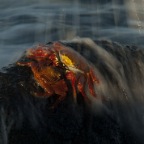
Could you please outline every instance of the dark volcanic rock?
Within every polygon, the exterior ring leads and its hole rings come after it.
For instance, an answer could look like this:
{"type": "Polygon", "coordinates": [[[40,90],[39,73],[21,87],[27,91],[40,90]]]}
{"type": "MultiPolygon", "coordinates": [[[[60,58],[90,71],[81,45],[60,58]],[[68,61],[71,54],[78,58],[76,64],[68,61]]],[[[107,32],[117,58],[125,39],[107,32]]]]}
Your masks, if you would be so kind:
{"type": "MultiPolygon", "coordinates": [[[[35,143],[40,144],[81,144],[118,144],[122,143],[127,144],[133,144],[138,143],[132,133],[122,126],[118,120],[117,115],[113,115],[108,113],[104,111],[100,115],[95,113],[91,111],[89,107],[83,100],[82,96],[78,93],[78,104],[74,103],[71,93],[69,92],[64,100],[53,109],[51,107],[55,100],[56,100],[55,96],[48,98],[49,99],[43,98],[33,97],[32,92],[40,89],[35,82],[30,68],[24,67],[20,67],[14,64],[4,69],[0,72],[0,128],[1,126],[0,135],[0,143],[5,144],[20,144],[18,143],[24,144],[28,143],[35,144],[35,143]]],[[[95,59],[100,57],[95,57],[93,51],[87,47],[87,45],[83,43],[63,42],[64,44],[74,48],[85,57],[98,66],[98,63],[96,63],[95,59]]],[[[102,46],[105,50],[114,55],[121,61],[124,56],[117,50],[122,50],[122,46],[117,44],[106,41],[96,41],[96,43],[102,46]],[[112,47],[119,48],[119,49],[113,49],[112,47]]],[[[111,74],[108,74],[108,69],[103,70],[100,66],[99,68],[104,76],[107,78],[111,79],[112,84],[115,84],[114,78],[112,78],[111,74]]],[[[104,104],[111,109],[114,109],[110,105],[104,104]]],[[[112,99],[111,101],[107,103],[113,103],[112,99]]],[[[137,59],[141,56],[139,55],[137,59]]],[[[132,52],[132,48],[130,51],[132,52]]]]}

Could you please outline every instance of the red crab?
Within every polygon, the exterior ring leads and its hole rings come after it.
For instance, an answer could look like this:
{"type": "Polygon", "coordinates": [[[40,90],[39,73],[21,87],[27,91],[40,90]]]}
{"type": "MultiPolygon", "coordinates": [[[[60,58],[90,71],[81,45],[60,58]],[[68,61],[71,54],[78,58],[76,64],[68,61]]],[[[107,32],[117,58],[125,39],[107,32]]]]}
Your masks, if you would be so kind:
{"type": "Polygon", "coordinates": [[[43,88],[45,92],[43,94],[37,93],[35,94],[38,96],[51,96],[55,94],[59,95],[59,101],[60,101],[66,96],[68,89],[66,80],[69,80],[72,86],[74,99],[76,100],[77,94],[79,92],[81,93],[85,100],[88,100],[88,93],[95,97],[96,97],[96,93],[94,88],[96,84],[100,83],[93,70],[92,64],[91,66],[84,57],[83,57],[78,53],[72,49],[68,47],[65,46],[59,42],[56,42],[50,45],[39,45],[33,48],[27,50],[26,55],[26,57],[30,59],[30,61],[28,62],[18,62],[17,64],[20,66],[26,66],[30,67],[34,75],[34,77],[37,83],[43,88]]]}

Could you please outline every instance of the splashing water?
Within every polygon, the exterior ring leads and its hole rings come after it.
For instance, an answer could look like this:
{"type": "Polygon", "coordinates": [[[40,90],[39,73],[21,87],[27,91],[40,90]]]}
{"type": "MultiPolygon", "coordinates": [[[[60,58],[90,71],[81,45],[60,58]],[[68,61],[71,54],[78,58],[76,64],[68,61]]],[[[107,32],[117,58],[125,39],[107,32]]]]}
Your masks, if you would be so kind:
{"type": "Polygon", "coordinates": [[[81,54],[93,63],[96,67],[95,71],[97,76],[100,80],[100,84],[95,87],[99,99],[89,96],[92,102],[91,107],[95,113],[104,111],[116,119],[117,121],[125,130],[133,133],[134,137],[136,136],[140,141],[143,141],[144,133],[144,89],[143,91],[144,84],[144,80],[143,82],[144,76],[143,72],[144,70],[144,49],[139,49],[135,47],[125,47],[117,43],[113,43],[109,41],[98,41],[97,40],[95,44],[91,39],[84,38],[86,39],[76,39],[71,42],[65,42],[69,45],[76,49],[77,44],[79,48],[82,44],[81,54]],[[89,51],[89,54],[86,52],[89,51]]]}

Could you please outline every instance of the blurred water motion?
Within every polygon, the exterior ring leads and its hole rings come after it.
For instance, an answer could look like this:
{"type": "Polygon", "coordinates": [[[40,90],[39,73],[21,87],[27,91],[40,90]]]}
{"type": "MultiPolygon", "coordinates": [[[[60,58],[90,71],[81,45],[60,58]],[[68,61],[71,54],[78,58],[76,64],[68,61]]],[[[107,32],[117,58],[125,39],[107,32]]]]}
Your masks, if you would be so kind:
{"type": "Polygon", "coordinates": [[[7,65],[15,61],[27,47],[37,43],[44,43],[50,41],[62,39],[71,39],[78,36],[81,37],[89,37],[93,39],[109,39],[120,42],[126,44],[134,44],[142,46],[143,44],[143,16],[144,4],[142,0],[137,1],[135,0],[77,0],[72,1],[60,0],[27,0],[23,1],[13,0],[6,0],[4,1],[0,1],[0,67],[7,65]]]}

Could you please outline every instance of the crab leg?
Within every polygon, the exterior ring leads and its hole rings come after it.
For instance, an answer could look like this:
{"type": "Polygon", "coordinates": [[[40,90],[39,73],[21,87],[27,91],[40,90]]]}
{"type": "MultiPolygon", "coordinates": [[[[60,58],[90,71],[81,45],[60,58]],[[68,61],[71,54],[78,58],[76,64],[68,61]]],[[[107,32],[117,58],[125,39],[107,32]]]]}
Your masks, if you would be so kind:
{"type": "Polygon", "coordinates": [[[74,73],[69,71],[68,71],[66,75],[66,77],[69,81],[70,80],[72,87],[74,100],[76,103],[76,95],[77,97],[76,90],[76,77],[74,73]]]}
{"type": "Polygon", "coordinates": [[[82,95],[86,101],[90,102],[89,98],[88,98],[86,93],[85,92],[85,88],[87,80],[86,79],[84,76],[80,76],[78,82],[77,87],[79,91],[82,95]]]}
{"type": "Polygon", "coordinates": [[[33,63],[34,62],[17,62],[16,64],[20,66],[26,66],[31,67],[33,63]]]}
{"type": "Polygon", "coordinates": [[[99,85],[100,81],[99,80],[94,73],[94,72],[91,67],[89,72],[93,82],[97,82],[99,85]]]}
{"type": "Polygon", "coordinates": [[[87,77],[89,90],[92,96],[96,97],[96,94],[94,88],[94,82],[90,73],[87,73],[87,77]]]}

